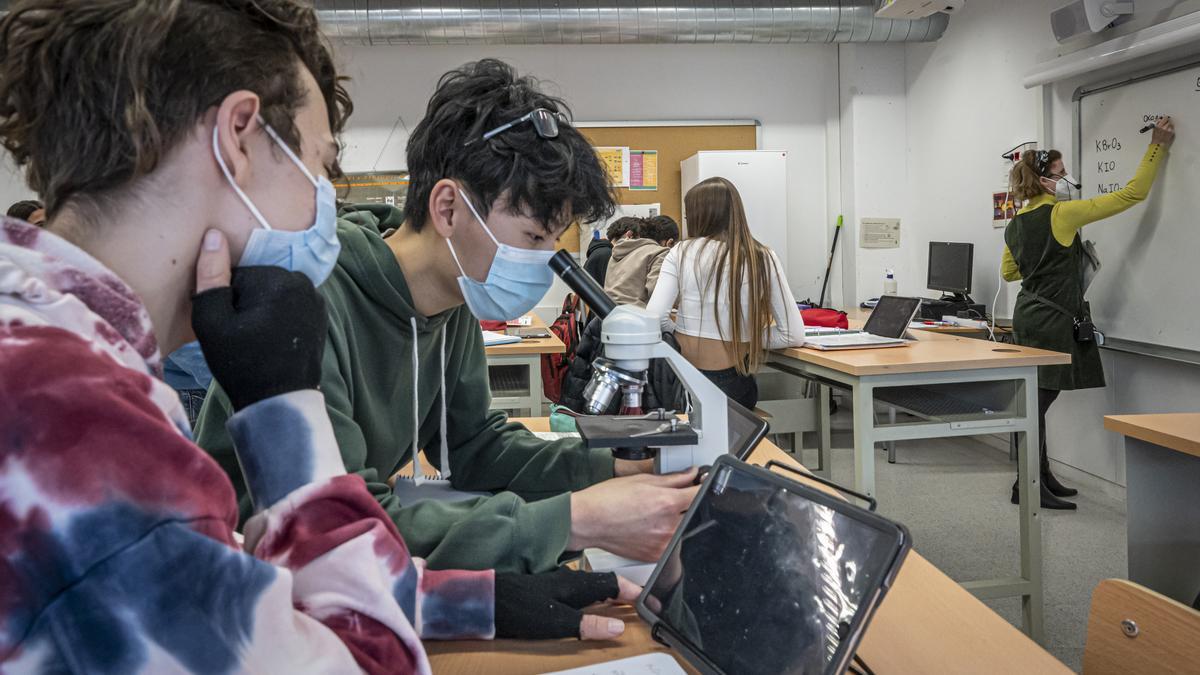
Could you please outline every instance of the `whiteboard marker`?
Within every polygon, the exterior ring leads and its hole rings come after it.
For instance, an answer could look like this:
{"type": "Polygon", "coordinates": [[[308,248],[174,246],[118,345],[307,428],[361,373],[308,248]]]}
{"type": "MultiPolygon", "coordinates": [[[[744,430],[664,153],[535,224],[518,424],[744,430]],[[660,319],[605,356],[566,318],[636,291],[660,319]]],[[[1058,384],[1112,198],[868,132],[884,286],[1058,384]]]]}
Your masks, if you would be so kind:
{"type": "Polygon", "coordinates": [[[1143,127],[1139,131],[1139,133],[1142,134],[1154,128],[1159,120],[1163,119],[1162,115],[1155,118],[1155,121],[1148,124],[1143,127]]]}

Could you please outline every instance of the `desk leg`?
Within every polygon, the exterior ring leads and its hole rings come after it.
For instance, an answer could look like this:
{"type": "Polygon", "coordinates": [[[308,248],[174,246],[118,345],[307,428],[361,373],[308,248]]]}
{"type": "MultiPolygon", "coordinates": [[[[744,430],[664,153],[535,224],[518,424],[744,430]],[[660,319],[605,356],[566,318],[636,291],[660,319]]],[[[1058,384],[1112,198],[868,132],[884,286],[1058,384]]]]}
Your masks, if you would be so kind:
{"type": "Polygon", "coordinates": [[[543,386],[540,368],[541,360],[540,356],[534,356],[527,360],[529,376],[529,393],[531,401],[530,417],[539,417],[543,416],[543,386]]]}
{"type": "MultiPolygon", "coordinates": [[[[889,464],[896,464],[896,441],[888,441],[885,444],[887,450],[888,458],[887,460],[889,464]]],[[[897,411],[895,407],[889,407],[888,420],[889,425],[895,425],[896,421],[897,411]]]]}
{"type": "Polygon", "coordinates": [[[818,432],[817,447],[817,464],[814,473],[827,479],[831,478],[831,387],[824,384],[818,384],[817,405],[818,432]]]}
{"type": "Polygon", "coordinates": [[[1030,591],[1022,596],[1023,626],[1026,633],[1038,643],[1044,642],[1043,607],[1043,588],[1042,571],[1043,563],[1040,512],[1040,467],[1036,449],[1039,437],[1036,375],[1025,378],[1024,385],[1026,397],[1024,429],[1018,435],[1017,447],[1019,466],[1024,467],[1020,474],[1019,488],[1020,502],[1019,513],[1021,556],[1021,576],[1029,585],[1030,591]]]}
{"type": "Polygon", "coordinates": [[[874,414],[873,387],[860,384],[853,385],[851,393],[853,404],[854,444],[854,462],[855,472],[854,489],[871,497],[875,497],[874,414]]]}

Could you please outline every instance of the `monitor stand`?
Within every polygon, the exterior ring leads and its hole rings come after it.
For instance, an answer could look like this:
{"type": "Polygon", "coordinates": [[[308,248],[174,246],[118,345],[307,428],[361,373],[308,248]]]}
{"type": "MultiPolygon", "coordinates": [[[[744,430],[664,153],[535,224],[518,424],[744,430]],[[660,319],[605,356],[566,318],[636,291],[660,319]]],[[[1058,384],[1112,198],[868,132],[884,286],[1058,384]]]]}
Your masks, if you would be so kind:
{"type": "Polygon", "coordinates": [[[983,305],[975,303],[969,295],[964,293],[956,293],[952,294],[943,294],[939,300],[923,302],[919,313],[921,318],[925,320],[941,320],[945,315],[957,316],[959,312],[968,312],[972,318],[982,318],[986,313],[986,309],[983,305]]]}
{"type": "Polygon", "coordinates": [[[974,300],[966,293],[956,293],[950,294],[944,293],[940,299],[943,302],[947,302],[968,305],[975,304],[974,300]]]}

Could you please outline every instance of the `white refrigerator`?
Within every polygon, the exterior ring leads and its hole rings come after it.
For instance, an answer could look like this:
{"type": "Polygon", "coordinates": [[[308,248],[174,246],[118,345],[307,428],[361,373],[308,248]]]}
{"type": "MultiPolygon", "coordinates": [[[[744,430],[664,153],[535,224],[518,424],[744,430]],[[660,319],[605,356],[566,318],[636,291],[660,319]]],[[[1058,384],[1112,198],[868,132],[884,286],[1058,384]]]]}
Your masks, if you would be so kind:
{"type": "MultiPolygon", "coordinates": [[[[681,194],[685,196],[689,189],[705,179],[716,177],[726,178],[733,183],[741,195],[750,229],[755,238],[776,253],[786,275],[788,268],[788,252],[786,151],[754,150],[702,151],[681,162],[681,194]]],[[[684,218],[683,228],[686,233],[686,206],[681,208],[684,218]]]]}

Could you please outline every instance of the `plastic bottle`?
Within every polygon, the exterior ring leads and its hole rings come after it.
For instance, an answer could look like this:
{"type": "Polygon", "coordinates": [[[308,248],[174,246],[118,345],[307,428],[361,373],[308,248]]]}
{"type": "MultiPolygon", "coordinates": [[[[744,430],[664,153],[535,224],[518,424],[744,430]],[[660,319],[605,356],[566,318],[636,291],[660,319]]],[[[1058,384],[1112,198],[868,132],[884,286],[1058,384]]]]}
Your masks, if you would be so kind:
{"type": "Polygon", "coordinates": [[[890,295],[894,296],[898,294],[897,283],[895,279],[894,271],[890,269],[885,269],[885,277],[883,293],[885,295],[890,295]]]}

